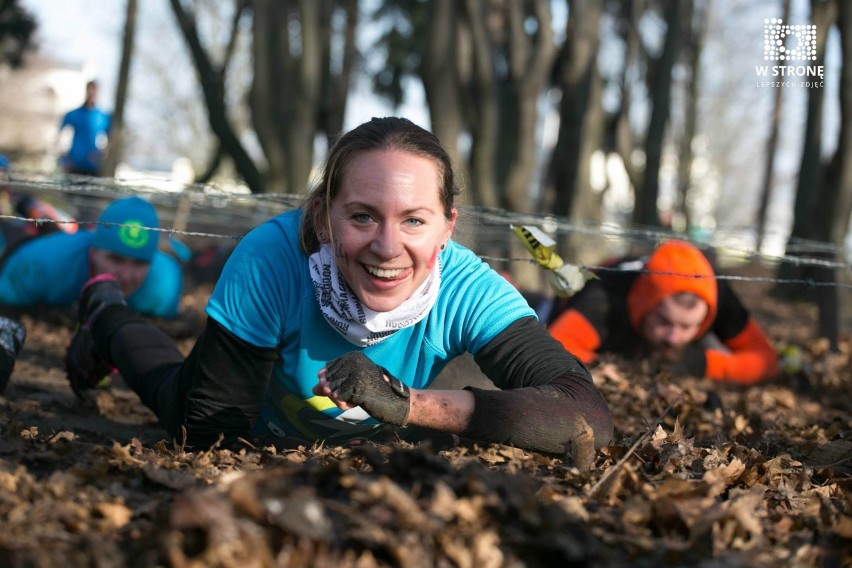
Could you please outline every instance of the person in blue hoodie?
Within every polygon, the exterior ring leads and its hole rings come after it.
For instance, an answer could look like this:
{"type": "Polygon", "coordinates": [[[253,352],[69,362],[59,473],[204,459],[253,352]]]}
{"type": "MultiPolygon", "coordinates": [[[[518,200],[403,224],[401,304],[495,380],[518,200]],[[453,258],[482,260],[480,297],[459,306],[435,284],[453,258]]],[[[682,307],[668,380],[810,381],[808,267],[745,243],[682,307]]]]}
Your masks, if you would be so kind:
{"type": "Polygon", "coordinates": [[[109,274],[114,278],[122,295],[130,306],[142,313],[153,317],[170,318],[177,316],[183,283],[182,268],[176,259],[158,250],[159,237],[157,212],[148,201],[136,196],[115,200],[101,213],[94,230],[80,230],[73,234],[59,232],[27,240],[5,251],[0,262],[0,392],[5,389],[26,335],[25,328],[17,318],[29,308],[39,306],[74,307],[86,282],[96,275],[109,274]]]}

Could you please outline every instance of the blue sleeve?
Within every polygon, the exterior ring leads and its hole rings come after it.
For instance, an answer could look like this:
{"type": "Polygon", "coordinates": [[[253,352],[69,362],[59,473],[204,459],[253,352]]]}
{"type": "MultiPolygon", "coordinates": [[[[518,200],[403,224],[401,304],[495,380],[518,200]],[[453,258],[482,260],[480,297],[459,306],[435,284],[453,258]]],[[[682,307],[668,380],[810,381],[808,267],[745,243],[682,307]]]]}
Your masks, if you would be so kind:
{"type": "Polygon", "coordinates": [[[86,230],[71,235],[60,232],[36,238],[24,244],[8,257],[0,270],[0,303],[12,306],[26,306],[35,304],[66,305],[74,302],[88,277],[88,246],[92,234],[86,230]]]}
{"type": "Polygon", "coordinates": [[[280,344],[284,331],[288,311],[299,302],[299,296],[303,291],[299,277],[307,271],[307,259],[299,248],[294,226],[294,216],[286,213],[256,228],[241,240],[230,256],[219,278],[206,308],[206,313],[238,338],[258,347],[274,347],[280,344]]]}
{"type": "Polygon", "coordinates": [[[440,300],[445,316],[448,344],[457,346],[462,350],[475,354],[512,323],[524,317],[538,317],[514,286],[483,262],[472,251],[452,242],[445,255],[447,269],[442,275],[442,287],[446,285],[446,292],[442,292],[440,300]]]}
{"type": "Polygon", "coordinates": [[[156,317],[173,318],[178,315],[183,285],[183,275],[181,266],[177,261],[168,255],[157,251],[151,263],[149,273],[141,287],[128,298],[128,305],[141,313],[156,317]]]}

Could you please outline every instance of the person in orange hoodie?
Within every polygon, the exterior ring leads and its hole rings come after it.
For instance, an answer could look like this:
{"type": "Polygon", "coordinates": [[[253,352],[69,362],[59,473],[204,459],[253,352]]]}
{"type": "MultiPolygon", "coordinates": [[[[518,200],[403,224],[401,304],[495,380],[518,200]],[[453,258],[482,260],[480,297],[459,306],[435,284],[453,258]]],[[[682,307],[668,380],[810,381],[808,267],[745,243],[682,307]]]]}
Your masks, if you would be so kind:
{"type": "Polygon", "coordinates": [[[678,375],[702,376],[720,381],[751,385],[774,378],[780,370],[777,354],[765,334],[726,281],[717,279],[709,260],[694,246],[684,241],[672,240],[660,245],[649,257],[617,259],[572,297],[557,302],[548,320],[548,330],[570,352],[587,364],[595,360],[599,352],[608,352],[627,357],[660,357],[670,362],[672,370],[678,375]]]}

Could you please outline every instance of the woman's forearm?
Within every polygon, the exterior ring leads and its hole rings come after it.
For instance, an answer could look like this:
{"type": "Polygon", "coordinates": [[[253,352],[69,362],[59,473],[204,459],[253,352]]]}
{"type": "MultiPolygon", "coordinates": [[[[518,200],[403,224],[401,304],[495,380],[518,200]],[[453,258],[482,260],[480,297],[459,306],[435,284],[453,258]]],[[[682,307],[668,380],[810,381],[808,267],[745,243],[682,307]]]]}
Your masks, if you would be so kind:
{"type": "Polygon", "coordinates": [[[436,430],[453,433],[461,433],[467,428],[475,407],[474,396],[470,391],[458,390],[417,390],[411,389],[409,414],[407,424],[431,428],[436,430]]]}

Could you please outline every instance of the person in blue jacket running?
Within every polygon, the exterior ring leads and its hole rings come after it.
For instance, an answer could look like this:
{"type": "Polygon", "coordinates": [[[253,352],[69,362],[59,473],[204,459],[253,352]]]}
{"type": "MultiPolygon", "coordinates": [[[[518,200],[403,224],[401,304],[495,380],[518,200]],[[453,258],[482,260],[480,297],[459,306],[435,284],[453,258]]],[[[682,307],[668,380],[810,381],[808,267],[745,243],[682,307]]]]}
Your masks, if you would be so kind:
{"type": "Polygon", "coordinates": [[[111,125],[111,116],[97,106],[98,84],[94,81],[89,81],[86,85],[86,92],[84,102],[81,106],[65,114],[60,125],[60,132],[66,128],[70,128],[74,131],[70,148],[62,157],[61,163],[64,171],[69,173],[94,176],[98,175],[101,161],[107,142],[111,125]]]}
{"type": "Polygon", "coordinates": [[[142,313],[155,317],[174,318],[178,312],[183,283],[182,268],[175,259],[158,250],[159,232],[155,231],[159,226],[157,212],[148,201],[136,196],[115,200],[102,212],[94,230],[80,230],[73,234],[58,232],[26,240],[4,251],[0,264],[0,393],[5,388],[25,338],[25,329],[17,318],[29,308],[40,306],[73,307],[87,281],[96,275],[109,274],[114,278],[121,294],[130,306],[142,313]]]}
{"type": "Polygon", "coordinates": [[[458,214],[453,202],[458,192],[448,154],[434,135],[404,118],[376,118],[341,136],[330,151],[322,179],[299,209],[280,214],[249,232],[231,254],[207,304],[207,325],[188,357],[182,355],[171,338],[136,315],[111,277],[98,277],[85,287],[79,305],[79,328],[67,352],[66,369],[73,389],[91,388],[112,365],[159,419],[168,433],[190,447],[205,448],[221,439],[227,445],[242,438],[285,445],[317,441],[343,442],[391,430],[403,436],[408,426],[423,431],[450,433],[478,441],[511,444],[528,449],[563,454],[581,442],[591,451],[611,441],[612,423],[608,406],[593,384],[589,371],[546,332],[518,291],[468,249],[451,240],[458,214]],[[498,389],[435,390],[428,387],[449,361],[468,351],[498,389]]]}

